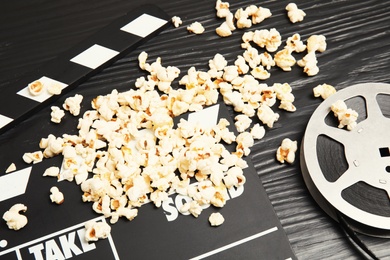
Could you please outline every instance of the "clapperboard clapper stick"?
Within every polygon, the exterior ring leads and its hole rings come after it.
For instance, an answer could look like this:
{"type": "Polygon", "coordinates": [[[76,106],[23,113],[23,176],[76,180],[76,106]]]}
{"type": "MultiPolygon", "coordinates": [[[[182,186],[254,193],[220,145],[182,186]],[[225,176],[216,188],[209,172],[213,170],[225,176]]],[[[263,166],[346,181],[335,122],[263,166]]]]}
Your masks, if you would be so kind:
{"type": "Polygon", "coordinates": [[[22,79],[5,87],[0,96],[0,134],[11,128],[38,110],[46,106],[103,69],[124,56],[169,26],[169,16],[163,11],[155,5],[145,5],[131,11],[125,15],[117,19],[93,35],[67,51],[45,64],[33,75],[22,79]],[[32,96],[28,89],[28,85],[37,80],[45,85],[54,84],[60,85],[62,89],[61,95],[50,95],[45,89],[40,95],[32,96]]]}

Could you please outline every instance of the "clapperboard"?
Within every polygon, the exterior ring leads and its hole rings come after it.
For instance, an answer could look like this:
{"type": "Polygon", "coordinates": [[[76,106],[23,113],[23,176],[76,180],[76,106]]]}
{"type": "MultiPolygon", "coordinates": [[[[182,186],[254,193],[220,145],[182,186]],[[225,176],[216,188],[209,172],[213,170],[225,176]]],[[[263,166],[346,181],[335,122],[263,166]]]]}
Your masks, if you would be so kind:
{"type": "MultiPolygon", "coordinates": [[[[29,208],[25,214],[28,218],[28,224],[19,231],[10,230],[3,220],[0,224],[0,259],[205,259],[295,259],[286,235],[250,160],[248,158],[248,167],[243,171],[247,181],[243,187],[229,190],[229,199],[223,208],[205,207],[198,218],[180,214],[178,208],[190,198],[172,193],[159,209],[151,203],[146,203],[139,209],[138,216],[132,221],[121,219],[113,225],[110,236],[106,239],[87,243],[84,239],[84,224],[88,221],[109,221],[93,211],[91,203],[82,203],[82,191],[74,182],[62,181],[47,177],[42,177],[42,173],[50,166],[61,166],[63,157],[57,156],[17,171],[0,175],[0,212],[5,213],[13,204],[24,203],[29,208]],[[65,194],[65,202],[59,206],[50,202],[49,191],[52,186],[56,186],[65,194]],[[208,221],[209,214],[219,211],[226,220],[221,226],[211,227],[208,221]]],[[[137,30],[140,23],[150,22],[149,34],[155,34],[167,24],[168,16],[157,8],[148,6],[134,11],[110,25],[87,41],[58,58],[59,65],[55,68],[65,68],[60,73],[50,66],[43,70],[43,80],[55,80],[63,84],[64,90],[74,87],[86,78],[122,55],[136,44],[140,44],[144,38],[149,36],[137,30]],[[117,43],[111,42],[115,34],[111,30],[117,30],[117,43]],[[108,35],[112,36],[110,43],[102,41],[108,35]]],[[[35,100],[25,96],[25,89],[18,89],[16,94],[7,89],[7,93],[23,104],[22,108],[1,110],[0,125],[4,131],[31,113],[50,102],[53,97],[47,96],[35,100]]],[[[210,125],[215,125],[221,117],[229,120],[234,131],[234,123],[225,104],[221,102],[198,112],[186,114],[181,117],[193,122],[210,125]]],[[[227,146],[233,151],[235,146],[227,146]]]]}

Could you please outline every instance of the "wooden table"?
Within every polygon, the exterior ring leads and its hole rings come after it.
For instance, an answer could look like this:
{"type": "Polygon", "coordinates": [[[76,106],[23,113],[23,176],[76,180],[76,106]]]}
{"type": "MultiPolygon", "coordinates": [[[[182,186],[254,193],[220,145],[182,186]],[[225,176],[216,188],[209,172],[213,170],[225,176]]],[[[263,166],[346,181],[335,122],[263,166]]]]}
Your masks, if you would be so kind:
{"type": "MultiPolygon", "coordinates": [[[[301,141],[309,118],[322,100],[313,97],[312,88],[319,84],[328,83],[340,90],[354,84],[368,82],[390,83],[390,7],[386,1],[373,0],[363,1],[299,1],[295,3],[307,13],[303,22],[293,24],[288,21],[285,8],[289,1],[230,1],[232,11],[253,4],[269,8],[273,16],[248,30],[276,28],[281,34],[283,42],[294,33],[299,33],[304,41],[312,34],[326,35],[327,51],[318,54],[319,74],[312,77],[305,75],[300,67],[294,66],[291,72],[285,72],[277,68],[271,69],[271,77],[264,82],[268,84],[288,82],[292,86],[295,99],[296,113],[280,112],[280,118],[271,130],[267,128],[266,136],[252,147],[251,159],[290,241],[292,247],[298,259],[358,259],[362,256],[352,245],[337,223],[325,214],[312,198],[306,187],[301,174],[298,151],[296,161],[291,165],[277,163],[275,153],[282,139],[286,137],[301,141]]],[[[28,75],[43,64],[71,47],[121,15],[141,4],[135,1],[101,0],[39,1],[3,1],[0,5],[0,88],[28,75]]],[[[86,100],[98,95],[109,93],[112,88],[124,89],[134,82],[137,74],[136,57],[143,50],[149,53],[151,59],[161,57],[164,64],[179,67],[183,72],[193,65],[200,69],[207,69],[208,60],[218,53],[222,53],[231,64],[243,51],[240,47],[242,30],[234,31],[230,38],[221,38],[213,31],[223,21],[215,16],[215,1],[172,1],[146,0],[141,3],[155,3],[171,16],[182,17],[183,23],[179,28],[171,27],[136,50],[78,87],[67,95],[82,94],[86,100]],[[186,26],[195,21],[201,22],[207,31],[201,35],[188,34],[186,26]]],[[[20,159],[24,152],[33,149],[40,137],[48,134],[48,110],[42,110],[22,123],[0,136],[0,170],[4,171],[11,162],[22,163],[20,159]]],[[[390,244],[387,240],[365,238],[369,248],[380,258],[390,258],[390,244]]],[[[60,105],[65,96],[56,101],[60,105]]]]}

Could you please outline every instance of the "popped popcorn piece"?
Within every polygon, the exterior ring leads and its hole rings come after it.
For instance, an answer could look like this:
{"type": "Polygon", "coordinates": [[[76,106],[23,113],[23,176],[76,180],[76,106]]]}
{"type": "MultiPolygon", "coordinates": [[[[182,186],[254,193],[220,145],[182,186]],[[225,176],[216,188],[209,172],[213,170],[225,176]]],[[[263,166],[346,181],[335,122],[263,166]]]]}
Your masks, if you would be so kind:
{"type": "Polygon", "coordinates": [[[325,51],[327,47],[326,38],[324,35],[311,35],[307,40],[307,49],[308,53],[317,51],[321,52],[323,52],[325,51]]]}
{"type": "Polygon", "coordinates": [[[237,115],[235,118],[236,121],[235,124],[236,127],[238,132],[243,132],[250,127],[252,121],[248,116],[244,115],[240,114],[242,115],[237,115]]]}
{"type": "Polygon", "coordinates": [[[38,80],[36,80],[28,84],[28,89],[30,94],[34,96],[38,96],[39,95],[43,92],[44,88],[44,86],[42,82],[38,80]]]}
{"type": "Polygon", "coordinates": [[[262,121],[262,123],[267,125],[268,127],[272,128],[275,121],[276,122],[279,118],[279,114],[274,112],[273,111],[270,107],[265,104],[261,104],[259,108],[258,109],[257,114],[258,118],[262,121]]]}
{"type": "Polygon", "coordinates": [[[52,83],[47,86],[47,90],[49,94],[54,95],[60,95],[62,91],[62,88],[60,84],[56,82],[54,82],[52,83]]]}
{"type": "Polygon", "coordinates": [[[202,34],[205,30],[205,29],[202,25],[202,24],[198,22],[195,22],[193,23],[189,26],[187,28],[188,31],[195,34],[202,34]]]}
{"type": "Polygon", "coordinates": [[[40,140],[39,147],[42,149],[44,149],[43,154],[43,155],[45,158],[49,158],[54,157],[54,156],[59,154],[63,151],[64,141],[63,139],[59,137],[57,139],[54,135],[50,134],[47,138],[43,138],[40,140]]]}
{"type": "Polygon", "coordinates": [[[62,118],[65,116],[65,112],[63,110],[56,106],[51,106],[51,109],[52,111],[50,115],[51,115],[51,121],[55,123],[60,123],[62,118]]]}
{"type": "Polygon", "coordinates": [[[12,172],[16,170],[16,165],[13,163],[11,163],[8,167],[5,172],[6,173],[12,172]]]}
{"type": "Polygon", "coordinates": [[[171,19],[172,22],[175,27],[178,28],[182,23],[182,22],[181,18],[177,16],[173,16],[171,19]]]}
{"type": "Polygon", "coordinates": [[[267,69],[268,70],[272,69],[270,68],[274,66],[275,66],[275,62],[270,54],[266,52],[259,54],[260,58],[260,61],[261,65],[267,69]]]}
{"type": "Polygon", "coordinates": [[[243,54],[243,56],[245,60],[249,65],[249,67],[253,69],[253,68],[257,67],[260,63],[261,62],[261,58],[259,54],[257,49],[252,47],[248,47],[246,51],[243,54]]]}
{"type": "Polygon", "coordinates": [[[327,84],[323,83],[325,84],[320,84],[313,88],[313,92],[315,97],[320,97],[320,96],[324,99],[325,99],[334,94],[337,92],[335,88],[331,85],[327,84]]]}
{"type": "Polygon", "coordinates": [[[290,53],[294,51],[298,53],[302,52],[306,50],[306,46],[301,39],[300,35],[297,32],[290,37],[287,38],[285,48],[288,49],[289,49],[290,53]]]}
{"type": "Polygon", "coordinates": [[[28,222],[27,216],[20,214],[21,210],[22,212],[26,212],[27,211],[27,207],[23,204],[18,203],[18,204],[13,205],[9,210],[4,213],[3,218],[7,223],[8,228],[11,229],[18,230],[24,227],[28,222]]]}
{"type": "Polygon", "coordinates": [[[271,30],[264,29],[255,31],[253,37],[253,42],[257,44],[259,47],[263,48],[265,47],[268,52],[275,52],[282,43],[280,33],[274,28],[269,29],[271,30]]]}
{"type": "Polygon", "coordinates": [[[219,36],[223,37],[227,37],[231,35],[232,35],[232,31],[229,26],[227,22],[225,22],[227,21],[223,22],[220,26],[216,28],[216,32],[219,36]]]}
{"type": "Polygon", "coordinates": [[[110,235],[111,231],[111,227],[105,222],[99,222],[89,221],[85,223],[85,239],[87,242],[92,241],[96,241],[100,239],[105,239],[110,235]]]}
{"type": "Polygon", "coordinates": [[[43,176],[56,177],[58,178],[60,173],[60,171],[59,167],[53,166],[48,168],[47,168],[43,174],[43,176]]]}
{"type": "Polygon", "coordinates": [[[296,61],[294,57],[291,55],[291,51],[288,49],[284,49],[279,51],[275,54],[274,59],[276,66],[280,67],[283,71],[291,71],[291,67],[295,65],[296,61]]]}
{"type": "Polygon", "coordinates": [[[36,164],[37,163],[41,162],[43,159],[43,153],[41,151],[37,151],[35,152],[28,152],[23,154],[22,158],[25,162],[29,164],[32,163],[36,164]]]}
{"type": "Polygon", "coordinates": [[[241,29],[245,28],[249,28],[252,26],[252,22],[249,18],[249,15],[247,11],[242,8],[239,8],[235,13],[234,17],[235,17],[237,21],[236,20],[237,28],[241,29]]]}
{"type": "Polygon", "coordinates": [[[203,209],[202,208],[197,201],[190,201],[192,202],[187,202],[183,204],[181,208],[178,210],[183,214],[190,213],[195,217],[197,218],[201,213],[203,209]]]}
{"type": "Polygon", "coordinates": [[[249,49],[247,48],[251,47],[250,42],[253,41],[254,32],[252,31],[248,31],[243,34],[242,39],[243,43],[241,44],[241,48],[245,49],[249,49]]]}
{"type": "Polygon", "coordinates": [[[83,96],[78,94],[77,94],[73,97],[67,97],[63,105],[63,108],[71,113],[72,115],[77,116],[79,115],[81,107],[81,103],[83,99],[83,96]]]}
{"type": "Polygon", "coordinates": [[[303,10],[299,9],[295,3],[289,3],[285,8],[288,12],[287,14],[291,22],[294,23],[303,21],[303,20],[306,15],[306,14],[303,10]]]}
{"type": "Polygon", "coordinates": [[[309,76],[313,76],[318,74],[319,70],[319,69],[317,65],[318,62],[314,51],[312,51],[307,54],[300,60],[297,61],[297,63],[300,67],[304,67],[303,71],[309,76]]]}
{"type": "Polygon", "coordinates": [[[295,153],[297,150],[297,141],[294,141],[290,140],[292,139],[286,138],[282,140],[281,146],[277,149],[276,158],[279,162],[284,163],[285,161],[290,164],[294,162],[295,158],[295,153]]]}
{"type": "Polygon", "coordinates": [[[252,21],[252,24],[258,24],[265,20],[266,19],[272,16],[270,9],[261,7],[257,7],[253,5],[247,7],[248,13],[251,17],[252,21]]]}
{"type": "Polygon", "coordinates": [[[209,217],[209,221],[211,226],[218,226],[222,225],[225,219],[224,218],[221,213],[217,212],[216,213],[212,213],[209,217]]]}
{"type": "Polygon", "coordinates": [[[252,69],[251,74],[252,75],[257,79],[264,80],[268,79],[270,77],[270,73],[266,70],[265,70],[263,66],[260,65],[252,69]]]}
{"type": "Polygon", "coordinates": [[[257,123],[252,127],[250,132],[252,136],[255,139],[259,139],[257,140],[262,139],[265,135],[265,128],[263,126],[259,126],[261,125],[257,123]]]}
{"type": "Polygon", "coordinates": [[[279,108],[285,110],[289,112],[295,112],[296,110],[296,108],[291,101],[286,100],[282,100],[280,104],[279,108]]]}
{"type": "Polygon", "coordinates": [[[51,194],[50,195],[51,202],[58,204],[62,204],[64,201],[64,196],[62,192],[60,191],[59,190],[56,186],[53,186],[50,190],[51,194]]]}
{"type": "Polygon", "coordinates": [[[231,13],[229,9],[230,5],[228,2],[222,2],[221,0],[217,0],[216,3],[215,8],[217,12],[217,17],[222,18],[228,17],[226,16],[230,13],[231,13]]]}
{"type": "Polygon", "coordinates": [[[355,110],[348,108],[344,101],[340,100],[337,100],[336,102],[331,105],[331,111],[333,111],[335,116],[338,118],[339,122],[338,128],[342,128],[346,126],[347,126],[347,129],[351,131],[352,130],[356,127],[357,123],[358,114],[355,110]]]}

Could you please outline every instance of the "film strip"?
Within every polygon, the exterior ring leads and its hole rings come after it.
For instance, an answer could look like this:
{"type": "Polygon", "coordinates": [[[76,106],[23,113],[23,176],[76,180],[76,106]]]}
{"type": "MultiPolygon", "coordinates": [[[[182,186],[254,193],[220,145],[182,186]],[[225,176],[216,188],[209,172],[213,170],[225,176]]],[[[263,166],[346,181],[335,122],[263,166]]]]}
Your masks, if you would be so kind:
{"type": "Polygon", "coordinates": [[[66,93],[101,70],[127,54],[134,49],[157,34],[168,26],[170,17],[163,11],[155,5],[144,5],[117,19],[93,35],[56,58],[50,61],[37,71],[35,75],[24,78],[13,84],[5,87],[0,98],[0,134],[10,128],[49,103],[60,97],[60,95],[53,95],[44,90],[41,94],[35,96],[30,93],[27,86],[31,83],[38,80],[44,86],[50,86],[55,85],[62,90],[61,95],[66,93]]]}
{"type": "Polygon", "coordinates": [[[390,237],[390,137],[388,133],[390,126],[390,84],[378,83],[365,83],[355,85],[342,90],[323,101],[313,114],[308,124],[301,146],[301,166],[304,179],[310,192],[319,205],[333,218],[339,222],[340,213],[354,231],[373,236],[390,237]],[[342,100],[351,108],[358,112],[357,126],[351,131],[338,128],[338,120],[330,110],[331,105],[338,100],[342,100]]]}

